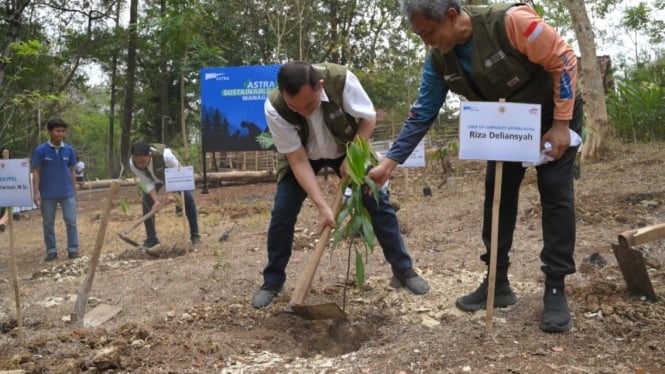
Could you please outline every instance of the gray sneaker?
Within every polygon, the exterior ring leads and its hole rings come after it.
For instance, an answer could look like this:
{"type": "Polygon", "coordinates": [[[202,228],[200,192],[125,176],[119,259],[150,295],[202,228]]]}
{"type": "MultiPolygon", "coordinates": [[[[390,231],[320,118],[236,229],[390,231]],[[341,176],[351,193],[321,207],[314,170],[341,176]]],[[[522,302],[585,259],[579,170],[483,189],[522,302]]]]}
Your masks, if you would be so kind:
{"type": "Polygon", "coordinates": [[[251,301],[252,305],[256,308],[262,308],[267,306],[271,304],[275,296],[277,296],[281,289],[281,287],[269,284],[264,284],[261,288],[257,290],[253,296],[251,301]]]}
{"type": "Polygon", "coordinates": [[[142,250],[149,255],[155,257],[159,256],[160,252],[159,250],[160,246],[160,243],[158,239],[146,239],[141,247],[142,250]]]}
{"type": "Polygon", "coordinates": [[[426,294],[429,290],[429,286],[427,282],[421,277],[412,269],[408,269],[408,270],[400,272],[400,274],[394,273],[394,274],[390,282],[390,285],[395,288],[405,287],[414,294],[419,295],[426,294]]]}

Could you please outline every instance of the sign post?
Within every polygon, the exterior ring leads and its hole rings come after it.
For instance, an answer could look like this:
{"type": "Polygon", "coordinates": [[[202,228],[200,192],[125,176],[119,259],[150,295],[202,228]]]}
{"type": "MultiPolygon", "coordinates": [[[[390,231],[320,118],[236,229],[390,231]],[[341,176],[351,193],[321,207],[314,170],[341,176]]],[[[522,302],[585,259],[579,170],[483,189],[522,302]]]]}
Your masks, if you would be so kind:
{"type": "Polygon", "coordinates": [[[183,210],[182,220],[183,224],[183,232],[184,242],[188,244],[187,237],[187,208],[185,202],[184,191],[191,191],[195,189],[195,185],[194,168],[191,166],[179,166],[181,167],[165,168],[165,187],[167,192],[179,192],[179,194],[183,210]]]}
{"type": "Polygon", "coordinates": [[[30,164],[29,159],[12,159],[8,160],[0,160],[0,206],[6,207],[6,214],[8,214],[8,224],[10,253],[13,285],[15,295],[16,315],[19,344],[23,346],[25,342],[19,284],[16,261],[15,237],[14,235],[12,207],[29,206],[33,204],[32,195],[32,184],[30,178],[30,164]]]}
{"type": "Polygon", "coordinates": [[[460,116],[460,159],[469,159],[495,161],[495,170],[491,230],[490,261],[488,275],[488,292],[486,310],[486,325],[488,329],[492,329],[498,246],[499,212],[500,207],[503,165],[503,161],[518,162],[538,162],[540,155],[540,128],[541,108],[539,104],[530,104],[508,103],[503,99],[498,102],[462,102],[460,116]]]}

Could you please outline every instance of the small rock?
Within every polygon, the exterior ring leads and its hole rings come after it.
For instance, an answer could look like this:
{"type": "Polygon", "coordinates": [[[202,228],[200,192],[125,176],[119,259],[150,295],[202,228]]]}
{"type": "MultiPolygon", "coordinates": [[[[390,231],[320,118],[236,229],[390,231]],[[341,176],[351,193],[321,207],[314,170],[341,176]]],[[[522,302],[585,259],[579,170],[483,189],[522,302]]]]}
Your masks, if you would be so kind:
{"type": "Polygon", "coordinates": [[[190,322],[194,321],[194,316],[188,313],[183,313],[180,319],[183,321],[190,322]]]}

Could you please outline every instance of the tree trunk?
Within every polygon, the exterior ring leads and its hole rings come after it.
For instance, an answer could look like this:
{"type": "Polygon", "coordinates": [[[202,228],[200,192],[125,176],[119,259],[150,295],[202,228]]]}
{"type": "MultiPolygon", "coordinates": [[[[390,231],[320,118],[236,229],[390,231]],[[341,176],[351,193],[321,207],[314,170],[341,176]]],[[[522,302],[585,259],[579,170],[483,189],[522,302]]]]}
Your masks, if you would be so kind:
{"type": "MultiPolygon", "coordinates": [[[[229,171],[223,172],[207,173],[207,182],[213,184],[229,183],[238,184],[246,184],[267,183],[276,182],[276,176],[274,172],[270,171],[229,171]]],[[[109,188],[113,183],[117,183],[119,179],[109,179],[103,180],[90,181],[79,183],[80,190],[85,190],[105,188],[109,188]]],[[[139,178],[125,178],[120,181],[121,186],[133,186],[139,183],[139,178]]],[[[195,174],[195,183],[203,183],[203,174],[195,174]]]]}
{"type": "Polygon", "coordinates": [[[138,0],[131,0],[130,10],[129,31],[127,58],[126,86],[125,93],[125,102],[123,114],[123,127],[121,137],[121,158],[126,170],[130,167],[128,165],[130,144],[129,144],[132,126],[133,102],[135,84],[136,60],[136,56],[138,40],[137,24],[138,0]]]}
{"type": "MultiPolygon", "coordinates": [[[[164,120],[166,119],[170,119],[169,112],[168,90],[169,86],[168,56],[167,49],[167,40],[166,36],[162,36],[160,42],[160,89],[159,95],[160,99],[160,113],[161,133],[161,137],[160,142],[164,144],[169,144],[166,140],[167,136],[165,135],[169,133],[165,128],[166,123],[171,123],[164,120]]],[[[162,0],[160,2],[160,14],[163,20],[167,16],[166,1],[162,0]]]]}
{"type": "Polygon", "coordinates": [[[184,70],[188,64],[188,48],[186,44],[184,54],[183,65],[180,78],[180,109],[181,129],[182,133],[184,150],[185,156],[185,165],[191,165],[191,157],[189,149],[189,141],[186,128],[186,124],[185,95],[185,83],[184,70]]]}
{"type": "Polygon", "coordinates": [[[583,86],[587,129],[586,140],[582,149],[582,158],[588,160],[594,160],[598,158],[600,149],[608,130],[608,120],[602,79],[596,53],[595,41],[592,27],[583,0],[566,0],[566,5],[571,16],[582,58],[583,86]]]}
{"type": "MultiPolygon", "coordinates": [[[[120,48],[114,48],[111,66],[111,88],[109,124],[108,135],[107,169],[109,178],[115,177],[120,169],[116,163],[115,156],[115,129],[116,109],[118,85],[117,75],[118,69],[118,63],[120,52],[120,48]]],[[[120,18],[121,2],[117,2],[116,6],[114,19],[116,31],[120,29],[120,18]]]]}

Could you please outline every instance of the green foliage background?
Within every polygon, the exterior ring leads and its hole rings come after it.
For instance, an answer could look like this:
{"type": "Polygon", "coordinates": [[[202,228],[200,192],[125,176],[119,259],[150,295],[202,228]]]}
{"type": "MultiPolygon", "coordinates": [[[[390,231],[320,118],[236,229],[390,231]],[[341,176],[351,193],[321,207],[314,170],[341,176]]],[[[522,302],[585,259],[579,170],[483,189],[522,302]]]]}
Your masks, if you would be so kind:
{"type": "MultiPolygon", "coordinates": [[[[397,0],[242,0],[238,1],[208,0],[203,1],[73,0],[15,0],[0,10],[0,145],[10,147],[16,157],[29,157],[33,148],[47,137],[43,126],[49,118],[60,117],[71,124],[68,140],[86,161],[88,178],[118,177],[119,165],[127,155],[120,155],[120,137],[167,143],[185,158],[181,122],[186,124],[192,165],[200,172],[199,70],[204,67],[280,63],[295,59],[346,64],[357,74],[378,109],[385,113],[385,120],[378,125],[391,127],[390,131],[376,131],[381,140],[390,139],[396,133],[416,96],[426,48],[403,20],[397,0]],[[123,133],[125,86],[127,80],[129,27],[126,14],[132,3],[138,7],[136,64],[131,115],[127,133],[123,133]],[[94,86],[88,80],[89,76],[100,78],[94,86]]],[[[599,38],[612,39],[610,31],[632,36],[632,54],[612,56],[616,86],[607,96],[610,124],[616,136],[625,141],[662,140],[663,92],[662,62],[664,33],[662,10],[665,6],[662,0],[628,3],[616,0],[591,0],[585,2],[590,13],[598,19],[618,10],[622,19],[611,28],[594,30],[599,38]]],[[[528,1],[574,44],[573,29],[562,1],[528,1]]],[[[438,124],[429,134],[443,146],[455,136],[456,112],[455,107],[444,107],[438,124]]],[[[499,1],[462,1],[466,4],[481,4],[499,1]]]]}

